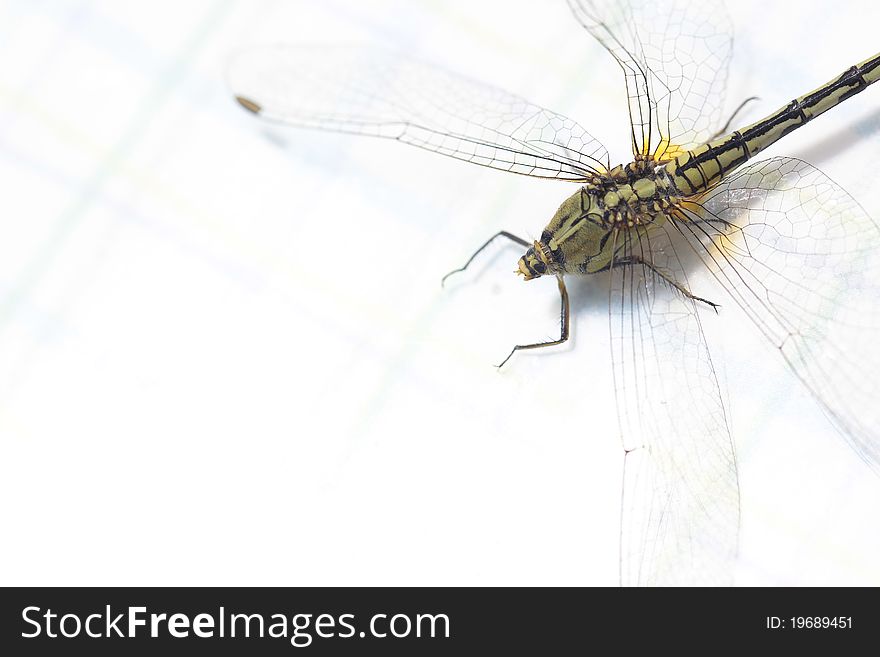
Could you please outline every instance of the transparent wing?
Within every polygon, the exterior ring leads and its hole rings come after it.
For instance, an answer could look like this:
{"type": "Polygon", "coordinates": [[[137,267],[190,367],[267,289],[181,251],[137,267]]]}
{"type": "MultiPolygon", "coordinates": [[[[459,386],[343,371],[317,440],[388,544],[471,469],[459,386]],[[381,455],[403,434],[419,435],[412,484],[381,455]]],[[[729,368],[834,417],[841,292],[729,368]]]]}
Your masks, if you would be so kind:
{"type": "Polygon", "coordinates": [[[615,58],[625,74],[632,129],[633,152],[637,155],[653,155],[662,161],[709,139],[721,126],[728,67],[732,49],[732,26],[722,3],[717,0],[568,0],[577,19],[615,58]]]}
{"type": "Polygon", "coordinates": [[[695,221],[677,224],[685,229],[696,253],[776,348],[860,455],[871,467],[880,470],[880,349],[876,343],[880,332],[880,229],[849,194],[812,165],[794,158],[774,158],[745,166],[688,207],[694,212],[695,221]]]}
{"type": "Polygon", "coordinates": [[[500,89],[446,71],[404,55],[359,47],[270,46],[248,49],[232,59],[227,74],[229,85],[243,106],[267,119],[293,125],[389,138],[483,166],[537,177],[581,181],[609,168],[607,150],[574,121],[500,89]]]}
{"type": "Polygon", "coordinates": [[[655,270],[639,265],[617,265],[611,269],[610,325],[615,387],[620,425],[626,453],[621,523],[621,584],[626,585],[729,585],[737,549],[739,518],[739,495],[735,457],[718,384],[705,342],[695,302],[664,281],[664,276],[687,287],[687,275],[674,243],[663,227],[648,233],[621,233],[622,247],[617,253],[620,260],[635,255],[653,263],[655,270]]]}

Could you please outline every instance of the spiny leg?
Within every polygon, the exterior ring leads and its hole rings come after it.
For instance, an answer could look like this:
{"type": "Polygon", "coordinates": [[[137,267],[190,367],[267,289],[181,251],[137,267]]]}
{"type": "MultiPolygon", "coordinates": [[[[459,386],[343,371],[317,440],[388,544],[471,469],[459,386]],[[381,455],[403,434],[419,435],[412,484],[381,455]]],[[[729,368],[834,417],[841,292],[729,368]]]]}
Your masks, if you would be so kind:
{"type": "Polygon", "coordinates": [[[569,328],[570,320],[569,297],[562,276],[557,276],[558,286],[560,294],[561,304],[560,314],[561,316],[561,330],[560,339],[549,341],[524,345],[516,345],[502,362],[496,367],[501,368],[511,358],[516,351],[554,346],[562,344],[569,339],[569,328]]]}
{"type": "Polygon", "coordinates": [[[441,287],[445,286],[446,279],[452,275],[466,270],[478,255],[495,240],[500,237],[506,238],[524,247],[528,247],[529,243],[526,240],[506,231],[500,231],[491,237],[481,246],[476,250],[462,267],[453,270],[446,274],[441,280],[441,287]]]}
{"type": "Polygon", "coordinates": [[[686,297],[692,300],[701,302],[706,304],[717,312],[719,304],[713,302],[693,294],[685,287],[672,278],[671,276],[651,263],[636,255],[631,255],[617,260],[614,266],[635,265],[641,264],[646,267],[676,289],[686,297]]]}
{"type": "Polygon", "coordinates": [[[707,140],[711,141],[726,134],[734,120],[741,110],[749,103],[759,99],[757,96],[753,96],[744,100],[733,112],[728,120],[722,128],[707,140]]]}

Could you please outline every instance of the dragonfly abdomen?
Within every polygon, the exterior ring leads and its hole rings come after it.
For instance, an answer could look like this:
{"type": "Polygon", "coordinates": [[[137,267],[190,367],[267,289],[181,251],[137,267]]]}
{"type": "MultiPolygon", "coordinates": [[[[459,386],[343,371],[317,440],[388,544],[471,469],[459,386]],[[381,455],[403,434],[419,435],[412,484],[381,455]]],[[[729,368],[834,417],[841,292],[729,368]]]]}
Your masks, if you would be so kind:
{"type": "Polygon", "coordinates": [[[859,64],[851,67],[842,74],[819,88],[794,100],[767,117],[746,127],[687,152],[668,163],[665,168],[677,189],[684,195],[698,194],[712,186],[728,173],[787,134],[866,88],[880,77],[880,53],[859,64]]]}

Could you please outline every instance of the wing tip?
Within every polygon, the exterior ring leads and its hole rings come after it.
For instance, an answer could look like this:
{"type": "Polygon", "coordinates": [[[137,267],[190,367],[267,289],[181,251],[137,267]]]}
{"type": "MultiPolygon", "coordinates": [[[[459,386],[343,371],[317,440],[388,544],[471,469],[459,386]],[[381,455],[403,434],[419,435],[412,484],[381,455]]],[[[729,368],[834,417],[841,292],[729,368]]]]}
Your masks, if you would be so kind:
{"type": "Polygon", "coordinates": [[[262,111],[263,108],[256,102],[246,97],[237,95],[235,98],[238,103],[245,109],[255,114],[259,115],[262,111]]]}

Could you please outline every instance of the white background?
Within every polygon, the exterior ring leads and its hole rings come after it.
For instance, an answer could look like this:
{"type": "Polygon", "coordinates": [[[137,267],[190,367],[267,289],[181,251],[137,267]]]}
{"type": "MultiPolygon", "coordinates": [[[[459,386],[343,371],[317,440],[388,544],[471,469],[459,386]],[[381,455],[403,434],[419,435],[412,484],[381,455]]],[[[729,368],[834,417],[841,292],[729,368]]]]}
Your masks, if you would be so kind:
{"type": "MultiPolygon", "coordinates": [[[[0,10],[0,584],[593,584],[616,585],[621,451],[616,429],[603,296],[580,284],[574,341],[567,348],[518,356],[500,373],[493,367],[514,344],[554,335],[558,300],[553,280],[524,284],[511,273],[519,253],[500,246],[442,291],[438,280],[498,228],[535,237],[571,187],[486,170],[391,143],[293,130],[268,130],[235,105],[223,83],[224,61],[235,48],[267,42],[369,43],[397,48],[491,82],[577,119],[624,161],[628,143],[619,70],[559,2],[354,2],[4,2],[0,10]]],[[[858,459],[768,347],[732,309],[703,319],[715,361],[726,383],[743,491],[739,584],[880,584],[880,480],[858,459]]],[[[872,2],[798,3],[737,2],[732,8],[736,37],[727,102],[728,112],[749,94],[763,98],[743,120],[751,122],[871,55],[877,44],[872,2]]],[[[871,88],[767,151],[808,159],[849,190],[875,218],[880,217],[880,180],[875,161],[880,143],[880,88],[871,88]]]]}

